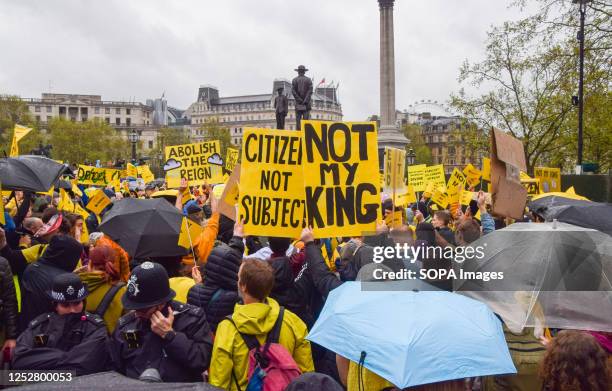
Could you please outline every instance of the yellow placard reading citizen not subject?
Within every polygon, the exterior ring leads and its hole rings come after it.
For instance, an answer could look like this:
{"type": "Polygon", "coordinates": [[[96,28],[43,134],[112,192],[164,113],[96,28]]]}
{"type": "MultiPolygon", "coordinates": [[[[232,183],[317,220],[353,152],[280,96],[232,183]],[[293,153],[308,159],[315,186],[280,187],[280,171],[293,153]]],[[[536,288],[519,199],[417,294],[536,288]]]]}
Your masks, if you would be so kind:
{"type": "Polygon", "coordinates": [[[356,236],[375,233],[376,222],[381,219],[381,205],[379,191],[376,181],[379,174],[377,145],[377,131],[375,122],[328,122],[307,120],[302,122],[303,133],[303,163],[306,206],[309,224],[313,226],[315,237],[356,236]]]}
{"type": "Polygon", "coordinates": [[[167,182],[169,188],[175,188],[180,187],[180,178],[187,179],[190,185],[211,184],[223,183],[223,175],[222,170],[223,160],[220,154],[221,148],[218,140],[199,143],[178,145],[165,147],[165,154],[166,162],[163,169],[167,172],[167,182]],[[168,175],[168,171],[173,171],[173,175],[168,175]]]}
{"type": "Polygon", "coordinates": [[[245,128],[243,142],[240,169],[239,198],[239,218],[244,220],[244,229],[246,234],[268,236],[298,238],[304,226],[305,212],[305,198],[302,159],[302,132],[266,129],[245,128]]]}

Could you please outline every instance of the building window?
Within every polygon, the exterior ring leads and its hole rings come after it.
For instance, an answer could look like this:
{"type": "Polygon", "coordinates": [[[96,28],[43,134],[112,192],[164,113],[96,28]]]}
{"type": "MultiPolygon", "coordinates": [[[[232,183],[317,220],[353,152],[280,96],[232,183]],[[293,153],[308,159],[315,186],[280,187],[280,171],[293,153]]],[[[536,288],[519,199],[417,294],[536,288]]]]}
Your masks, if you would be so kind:
{"type": "Polygon", "coordinates": [[[126,115],[131,115],[131,110],[132,109],[128,108],[126,110],[126,115]]]}
{"type": "Polygon", "coordinates": [[[129,126],[131,125],[131,118],[126,118],[126,125],[129,126]]]}
{"type": "Polygon", "coordinates": [[[46,106],[46,112],[48,113],[52,112],[52,106],[46,106]]]}
{"type": "Polygon", "coordinates": [[[121,114],[121,108],[116,108],[116,114],[121,114]]]}
{"type": "Polygon", "coordinates": [[[96,114],[100,114],[100,109],[99,107],[95,107],[94,109],[94,113],[96,114]]]}
{"type": "Polygon", "coordinates": [[[442,155],[443,151],[442,147],[438,147],[438,154],[441,155],[442,155]]]}
{"type": "Polygon", "coordinates": [[[455,147],[448,147],[448,154],[450,155],[454,155],[455,153],[455,147]]]}
{"type": "Polygon", "coordinates": [[[116,118],[115,120],[115,124],[118,125],[120,125],[120,118],[116,118]]]}
{"type": "Polygon", "coordinates": [[[150,140],[148,142],[148,147],[149,149],[153,149],[153,142],[154,141],[150,140]]]}
{"type": "Polygon", "coordinates": [[[106,107],[108,108],[105,108],[105,114],[110,114],[110,108],[106,107]]]}
{"type": "Polygon", "coordinates": [[[36,117],[36,122],[40,122],[40,117],[38,114],[36,117]]]}
{"type": "Polygon", "coordinates": [[[41,110],[40,111],[40,106],[35,106],[35,112],[40,112],[41,110]]]}
{"type": "Polygon", "coordinates": [[[451,165],[455,165],[455,160],[456,159],[452,158],[448,160],[448,164],[451,165]]]}
{"type": "Polygon", "coordinates": [[[107,117],[106,116],[105,121],[107,124],[110,124],[110,119],[111,118],[107,117]]]}

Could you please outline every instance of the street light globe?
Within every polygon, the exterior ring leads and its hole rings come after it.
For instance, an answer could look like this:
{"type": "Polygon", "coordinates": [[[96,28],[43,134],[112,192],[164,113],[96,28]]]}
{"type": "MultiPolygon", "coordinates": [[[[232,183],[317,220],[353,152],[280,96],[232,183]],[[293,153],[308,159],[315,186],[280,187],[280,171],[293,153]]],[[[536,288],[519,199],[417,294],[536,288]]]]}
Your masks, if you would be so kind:
{"type": "Polygon", "coordinates": [[[139,139],[139,134],[134,130],[128,134],[128,140],[132,143],[137,143],[139,139]]]}

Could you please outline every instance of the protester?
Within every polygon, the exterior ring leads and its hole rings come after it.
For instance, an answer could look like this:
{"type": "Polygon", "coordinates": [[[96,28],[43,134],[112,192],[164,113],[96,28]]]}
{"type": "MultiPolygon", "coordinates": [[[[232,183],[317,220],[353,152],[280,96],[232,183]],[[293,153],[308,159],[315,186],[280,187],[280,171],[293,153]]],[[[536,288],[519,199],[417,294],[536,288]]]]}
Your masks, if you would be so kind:
{"type": "Polygon", "coordinates": [[[542,390],[559,391],[573,390],[606,391],[612,389],[612,369],[607,364],[607,354],[599,345],[594,337],[586,332],[565,330],[558,333],[549,344],[541,366],[540,374],[543,381],[542,390]]]}
{"type": "Polygon", "coordinates": [[[2,344],[2,352],[6,349],[14,349],[18,332],[17,322],[18,314],[18,307],[13,277],[8,261],[4,258],[0,257],[0,293],[1,317],[2,321],[0,330],[2,338],[0,340],[2,344]]]}
{"type": "Polygon", "coordinates": [[[130,271],[130,267],[129,262],[130,258],[127,252],[118,244],[107,236],[100,232],[94,232],[89,235],[89,240],[90,252],[94,247],[104,246],[109,247],[113,250],[112,254],[113,266],[118,272],[120,281],[127,283],[130,271]]]}
{"type": "Polygon", "coordinates": [[[151,262],[144,262],[133,270],[128,281],[127,288],[122,298],[124,309],[132,311],[120,318],[111,340],[109,348],[115,369],[129,377],[147,379],[166,382],[193,382],[202,380],[202,374],[208,366],[210,361],[212,343],[210,330],[204,312],[201,308],[172,301],[176,293],[169,288],[168,276],[162,265],[151,262]]]}
{"type": "Polygon", "coordinates": [[[103,371],[108,367],[108,355],[106,347],[107,335],[103,320],[98,316],[84,311],[84,301],[88,293],[78,276],[72,273],[57,274],[53,279],[52,285],[48,291],[46,301],[52,304],[53,311],[40,315],[30,322],[27,328],[18,338],[13,361],[13,369],[44,370],[75,370],[77,376],[103,371]]]}
{"type": "Polygon", "coordinates": [[[454,235],[452,231],[449,226],[451,219],[450,213],[446,210],[442,210],[434,212],[432,220],[432,225],[436,230],[449,244],[454,245],[454,235]]]}
{"type": "Polygon", "coordinates": [[[120,280],[120,276],[115,264],[116,257],[113,248],[106,246],[98,246],[90,250],[89,257],[89,263],[83,270],[79,272],[79,276],[88,289],[89,295],[86,305],[86,310],[99,316],[103,317],[104,321],[109,333],[113,332],[119,319],[123,314],[123,307],[121,299],[126,290],[125,283],[120,280]]]}
{"type": "MultiPolygon", "coordinates": [[[[235,305],[240,299],[237,286],[238,274],[244,250],[243,237],[243,227],[241,223],[235,223],[234,236],[230,241],[229,245],[221,244],[213,248],[203,269],[201,278],[203,282],[198,283],[189,290],[188,303],[202,308],[205,312],[211,329],[215,331],[219,322],[232,313],[235,305]]],[[[196,266],[195,270],[200,270],[196,266]]]]}
{"type": "MultiPolygon", "coordinates": [[[[247,375],[249,349],[245,340],[245,336],[254,336],[260,345],[265,343],[269,334],[274,328],[280,313],[283,313],[282,324],[278,326],[279,335],[277,342],[284,347],[294,360],[301,372],[309,372],[314,370],[311,352],[310,343],[305,339],[307,332],[306,325],[292,312],[279,306],[277,302],[269,296],[272,291],[275,279],[272,267],[265,261],[247,259],[242,263],[238,275],[238,288],[244,304],[236,304],[231,319],[225,320],[219,323],[215,337],[211,366],[209,372],[209,382],[213,385],[228,390],[245,390],[248,382],[247,375]]],[[[288,366],[292,366],[292,362],[284,362],[288,366]]]]}

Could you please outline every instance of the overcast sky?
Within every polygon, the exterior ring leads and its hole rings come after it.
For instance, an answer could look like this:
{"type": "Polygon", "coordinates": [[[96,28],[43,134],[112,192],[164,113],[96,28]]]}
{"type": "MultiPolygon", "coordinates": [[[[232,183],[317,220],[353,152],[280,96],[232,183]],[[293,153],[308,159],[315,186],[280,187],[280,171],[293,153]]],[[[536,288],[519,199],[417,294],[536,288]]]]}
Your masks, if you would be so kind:
{"type": "MultiPolygon", "coordinates": [[[[104,100],[145,100],[165,93],[169,105],[184,109],[195,100],[199,84],[212,84],[219,88],[221,96],[244,95],[271,92],[273,78],[293,78],[297,64],[305,64],[317,84],[324,76],[327,82],[340,82],[339,94],[346,120],[364,120],[368,115],[379,112],[379,12],[376,0],[183,0],[179,1],[143,0],[38,0],[0,0],[0,94],[15,94],[25,97],[40,97],[41,92],[100,94],[104,100]]],[[[396,0],[395,11],[396,106],[400,110],[420,99],[447,101],[450,93],[458,89],[457,79],[459,66],[465,59],[476,60],[483,56],[486,33],[490,26],[520,16],[519,10],[508,8],[509,0],[396,0]]]]}

